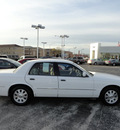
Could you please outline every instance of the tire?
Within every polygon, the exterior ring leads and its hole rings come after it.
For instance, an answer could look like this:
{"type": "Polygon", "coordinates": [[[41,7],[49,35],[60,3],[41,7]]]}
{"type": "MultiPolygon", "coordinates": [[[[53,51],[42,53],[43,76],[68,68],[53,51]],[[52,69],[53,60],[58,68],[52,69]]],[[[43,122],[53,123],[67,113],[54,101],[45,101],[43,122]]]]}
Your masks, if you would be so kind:
{"type": "Polygon", "coordinates": [[[105,105],[109,105],[112,106],[118,104],[118,103],[120,99],[120,93],[118,88],[112,87],[108,87],[110,88],[107,88],[103,91],[101,96],[102,100],[105,105]]]}
{"type": "Polygon", "coordinates": [[[18,86],[14,88],[13,88],[10,94],[11,99],[14,104],[17,105],[22,106],[28,104],[31,100],[33,96],[33,95],[30,89],[25,86],[18,86]]]}
{"type": "Polygon", "coordinates": [[[113,62],[113,66],[116,66],[115,62],[114,64],[113,62]]]}
{"type": "Polygon", "coordinates": [[[97,65],[97,62],[95,62],[94,65],[97,65]]]}

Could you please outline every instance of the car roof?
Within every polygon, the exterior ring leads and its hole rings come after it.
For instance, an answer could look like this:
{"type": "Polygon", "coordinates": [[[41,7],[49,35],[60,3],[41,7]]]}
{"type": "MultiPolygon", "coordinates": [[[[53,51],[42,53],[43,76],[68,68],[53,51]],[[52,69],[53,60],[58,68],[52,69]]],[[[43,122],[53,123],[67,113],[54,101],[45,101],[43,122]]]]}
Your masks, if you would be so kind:
{"type": "Polygon", "coordinates": [[[63,62],[68,63],[72,63],[74,62],[67,60],[58,58],[56,59],[49,58],[51,59],[47,58],[49,59],[41,59],[31,60],[27,62],[35,62],[35,63],[39,61],[40,62],[63,62]]]}

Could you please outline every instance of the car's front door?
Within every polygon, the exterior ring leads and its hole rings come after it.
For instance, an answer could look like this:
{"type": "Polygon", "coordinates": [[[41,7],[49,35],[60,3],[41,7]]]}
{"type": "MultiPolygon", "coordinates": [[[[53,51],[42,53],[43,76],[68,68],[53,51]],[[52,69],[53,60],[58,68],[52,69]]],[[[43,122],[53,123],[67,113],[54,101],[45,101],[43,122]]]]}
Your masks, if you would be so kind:
{"type": "Polygon", "coordinates": [[[30,71],[29,72],[27,76],[26,74],[26,82],[32,86],[34,90],[35,94],[35,96],[48,97],[57,97],[58,83],[58,78],[59,77],[55,76],[54,67],[54,63],[46,63],[42,62],[44,63],[38,63],[34,64],[30,71]]]}
{"type": "Polygon", "coordinates": [[[93,95],[94,89],[93,84],[93,80],[92,76],[89,76],[83,77],[83,71],[80,69],[70,64],[63,63],[59,63],[58,66],[59,73],[58,80],[59,78],[59,83],[58,96],[61,97],[92,97],[93,95]]]}

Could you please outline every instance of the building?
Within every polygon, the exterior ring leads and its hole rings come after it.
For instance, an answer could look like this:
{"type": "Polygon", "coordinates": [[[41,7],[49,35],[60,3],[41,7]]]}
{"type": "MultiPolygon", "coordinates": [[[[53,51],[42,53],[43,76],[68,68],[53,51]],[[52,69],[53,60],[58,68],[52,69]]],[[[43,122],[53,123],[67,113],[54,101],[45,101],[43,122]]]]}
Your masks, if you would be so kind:
{"type": "MultiPolygon", "coordinates": [[[[17,60],[22,56],[24,55],[24,46],[22,46],[15,44],[3,44],[5,45],[0,45],[0,55],[5,55],[10,56],[8,57],[16,60],[17,60]]],[[[50,49],[44,49],[45,54],[44,56],[56,57],[56,56],[60,57],[61,55],[61,49],[57,49],[54,48],[50,49]]],[[[27,46],[25,46],[25,56],[32,56],[37,57],[37,47],[27,46]]],[[[69,51],[64,51],[65,55],[65,57],[72,57],[73,55],[73,53],[69,51]]],[[[40,48],[39,46],[38,55],[39,57],[43,57],[43,48],[40,48]]]]}
{"type": "MultiPolygon", "coordinates": [[[[24,55],[24,47],[16,44],[3,44],[5,45],[0,45],[0,55],[6,55],[10,58],[17,60],[22,56],[24,55]]],[[[37,56],[37,47],[27,46],[25,46],[25,55],[28,56],[37,56]]],[[[41,57],[43,52],[43,49],[41,48],[39,48],[39,57],[41,57]]]]}
{"type": "Polygon", "coordinates": [[[108,59],[112,58],[115,59],[120,59],[120,46],[101,46],[101,43],[94,43],[90,44],[90,59],[95,59],[99,58],[108,59]]]}
{"type": "Polygon", "coordinates": [[[8,57],[16,60],[21,56],[22,53],[23,55],[23,47],[15,44],[6,44],[4,45],[0,45],[0,55],[5,55],[10,56],[8,57]]]}
{"type": "Polygon", "coordinates": [[[72,58],[73,57],[73,53],[70,51],[65,51],[65,57],[68,58],[72,58]]]}
{"type": "MultiPolygon", "coordinates": [[[[45,49],[45,56],[57,57],[61,57],[61,49],[57,49],[53,48],[54,49],[45,49]]],[[[64,57],[67,58],[73,57],[73,53],[69,51],[64,51],[64,57]]]]}
{"type": "MultiPolygon", "coordinates": [[[[36,56],[37,58],[37,47],[27,46],[25,48],[25,55],[28,56],[36,56]]],[[[43,53],[43,49],[42,48],[38,48],[38,57],[42,57],[43,53]]]]}

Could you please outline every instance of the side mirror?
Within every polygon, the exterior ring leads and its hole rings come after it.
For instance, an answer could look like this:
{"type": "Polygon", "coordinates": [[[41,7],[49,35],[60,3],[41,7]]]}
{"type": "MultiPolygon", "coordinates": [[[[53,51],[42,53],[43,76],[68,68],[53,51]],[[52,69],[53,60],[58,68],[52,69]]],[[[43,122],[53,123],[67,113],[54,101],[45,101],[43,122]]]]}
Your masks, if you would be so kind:
{"type": "Polygon", "coordinates": [[[88,77],[86,72],[83,71],[82,77],[83,76],[84,77],[88,77]]]}

